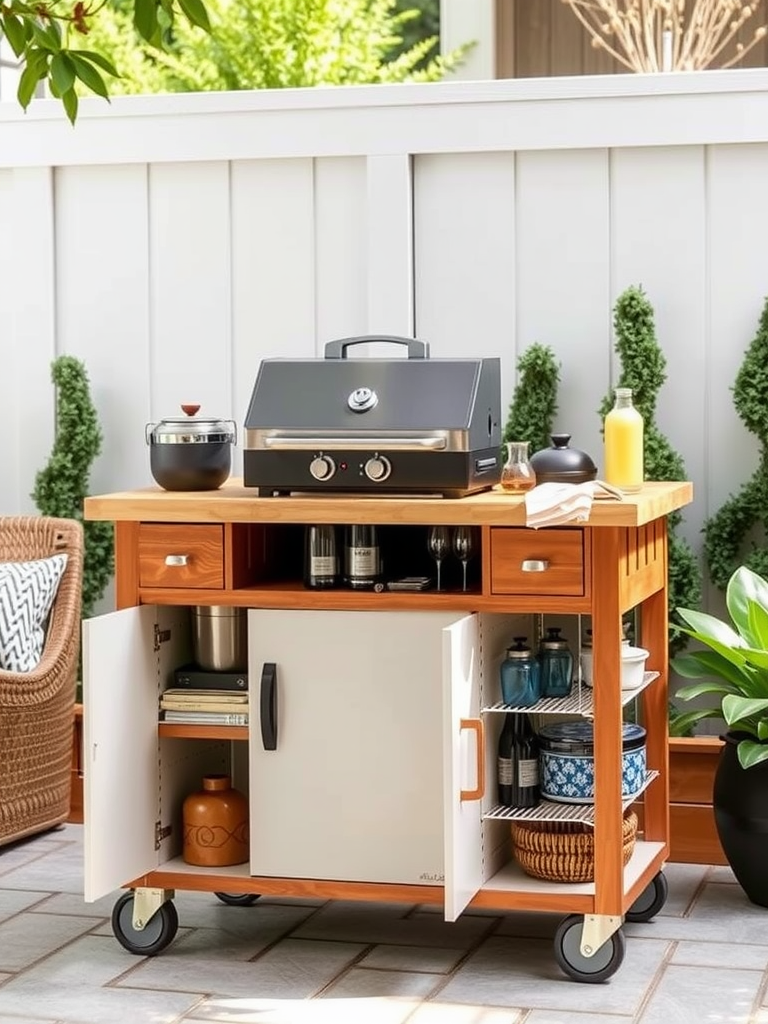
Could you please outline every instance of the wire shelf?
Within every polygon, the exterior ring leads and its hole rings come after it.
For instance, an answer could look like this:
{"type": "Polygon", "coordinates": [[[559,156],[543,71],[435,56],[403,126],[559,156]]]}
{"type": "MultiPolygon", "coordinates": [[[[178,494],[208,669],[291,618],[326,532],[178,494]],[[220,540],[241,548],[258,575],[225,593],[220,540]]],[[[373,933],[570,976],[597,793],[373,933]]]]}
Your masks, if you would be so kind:
{"type": "MultiPolygon", "coordinates": [[[[579,684],[569,695],[559,698],[543,698],[531,707],[520,707],[508,705],[500,701],[483,708],[482,713],[521,713],[544,714],[577,714],[587,718],[594,717],[594,706],[592,688],[579,684]]],[[[623,707],[636,698],[645,688],[659,676],[658,672],[646,671],[642,682],[637,688],[621,690],[621,701],[623,707]]]]}

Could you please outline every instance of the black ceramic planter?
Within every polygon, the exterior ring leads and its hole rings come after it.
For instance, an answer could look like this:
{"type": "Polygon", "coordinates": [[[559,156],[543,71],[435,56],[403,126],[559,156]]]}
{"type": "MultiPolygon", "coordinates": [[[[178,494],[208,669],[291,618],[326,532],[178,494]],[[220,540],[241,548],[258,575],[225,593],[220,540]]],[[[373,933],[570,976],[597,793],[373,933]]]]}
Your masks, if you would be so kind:
{"type": "Polygon", "coordinates": [[[723,850],[736,878],[750,901],[762,907],[768,907],[768,782],[768,760],[745,770],[740,766],[737,755],[737,744],[741,737],[737,732],[723,737],[725,741],[715,775],[713,791],[713,804],[717,831],[723,850]]]}

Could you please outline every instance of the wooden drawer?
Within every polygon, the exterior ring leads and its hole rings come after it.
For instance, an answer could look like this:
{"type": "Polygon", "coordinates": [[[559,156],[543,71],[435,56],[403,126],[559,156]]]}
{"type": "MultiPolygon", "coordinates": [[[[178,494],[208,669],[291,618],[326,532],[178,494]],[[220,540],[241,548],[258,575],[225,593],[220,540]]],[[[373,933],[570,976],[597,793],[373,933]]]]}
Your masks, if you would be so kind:
{"type": "Polygon", "coordinates": [[[222,589],[224,585],[224,528],[220,525],[195,525],[141,524],[139,528],[139,586],[144,587],[165,587],[222,589]]]}
{"type": "Polygon", "coordinates": [[[521,528],[492,528],[491,533],[491,592],[495,594],[582,596],[585,592],[585,580],[584,531],[580,529],[547,529],[538,532],[521,528]],[[541,571],[531,571],[531,562],[546,563],[541,571]]]}

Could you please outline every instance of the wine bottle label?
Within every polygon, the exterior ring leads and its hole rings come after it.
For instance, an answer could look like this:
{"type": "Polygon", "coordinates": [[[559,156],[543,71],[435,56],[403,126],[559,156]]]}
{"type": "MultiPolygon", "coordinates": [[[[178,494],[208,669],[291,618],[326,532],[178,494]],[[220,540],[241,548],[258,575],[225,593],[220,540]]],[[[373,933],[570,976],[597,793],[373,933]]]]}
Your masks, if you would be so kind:
{"type": "Polygon", "coordinates": [[[379,575],[379,549],[375,547],[347,547],[346,554],[347,574],[352,577],[365,577],[379,575]]]}
{"type": "Polygon", "coordinates": [[[497,771],[499,784],[505,786],[511,786],[513,782],[513,764],[511,759],[499,757],[497,771]]]}
{"type": "Polygon", "coordinates": [[[333,556],[317,556],[313,555],[310,559],[310,575],[314,577],[333,576],[337,575],[337,569],[336,558],[333,556]]]}
{"type": "Polygon", "coordinates": [[[539,767],[537,759],[527,759],[518,761],[518,786],[524,788],[535,787],[539,785],[539,767]]]}

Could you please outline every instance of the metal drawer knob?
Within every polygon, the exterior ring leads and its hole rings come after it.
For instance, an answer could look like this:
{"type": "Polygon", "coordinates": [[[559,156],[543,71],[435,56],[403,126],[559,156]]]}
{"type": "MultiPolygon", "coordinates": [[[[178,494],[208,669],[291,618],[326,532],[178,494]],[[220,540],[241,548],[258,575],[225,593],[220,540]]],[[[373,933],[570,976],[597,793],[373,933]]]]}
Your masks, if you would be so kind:
{"type": "Polygon", "coordinates": [[[186,566],[188,563],[188,556],[185,554],[170,554],[165,557],[165,566],[186,566]]]}
{"type": "Polygon", "coordinates": [[[527,559],[522,561],[521,568],[523,572],[545,572],[549,567],[549,560],[533,559],[527,559]]]}

